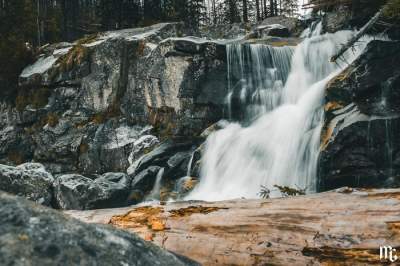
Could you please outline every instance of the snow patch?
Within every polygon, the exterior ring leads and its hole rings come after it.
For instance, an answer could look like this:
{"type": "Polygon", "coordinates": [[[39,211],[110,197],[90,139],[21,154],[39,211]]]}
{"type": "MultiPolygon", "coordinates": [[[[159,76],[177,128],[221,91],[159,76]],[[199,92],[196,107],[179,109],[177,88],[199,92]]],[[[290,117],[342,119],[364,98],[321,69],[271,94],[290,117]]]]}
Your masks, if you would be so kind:
{"type": "Polygon", "coordinates": [[[31,76],[35,74],[42,74],[49,70],[55,63],[56,62],[58,58],[52,55],[48,57],[42,57],[38,59],[35,63],[29,66],[24,69],[21,75],[21,77],[26,78],[31,76]]]}
{"type": "Polygon", "coordinates": [[[55,56],[59,56],[58,57],[66,54],[73,48],[71,47],[65,47],[67,48],[58,49],[53,52],[54,57],[55,56]]]}

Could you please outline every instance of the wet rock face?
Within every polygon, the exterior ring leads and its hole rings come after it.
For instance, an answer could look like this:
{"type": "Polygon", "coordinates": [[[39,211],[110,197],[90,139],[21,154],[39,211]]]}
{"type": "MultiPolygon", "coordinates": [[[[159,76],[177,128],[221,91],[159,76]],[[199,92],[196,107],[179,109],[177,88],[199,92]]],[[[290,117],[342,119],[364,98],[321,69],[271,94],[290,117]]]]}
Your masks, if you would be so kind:
{"type": "Polygon", "coordinates": [[[169,265],[173,266],[184,265],[198,265],[189,259],[181,260],[174,255],[148,242],[142,240],[134,234],[114,229],[108,226],[96,225],[89,225],[67,217],[56,211],[38,206],[23,199],[0,192],[0,259],[3,265],[26,265],[27,261],[31,265],[150,265],[169,265]]]}
{"type": "Polygon", "coordinates": [[[191,136],[199,134],[205,128],[222,117],[227,88],[226,81],[226,54],[224,45],[204,38],[187,37],[183,38],[176,36],[185,36],[185,32],[180,23],[166,23],[140,29],[130,29],[112,32],[101,33],[73,43],[63,43],[51,45],[42,50],[42,55],[38,61],[24,70],[20,77],[21,91],[16,99],[16,108],[4,104],[0,104],[0,163],[17,165],[24,162],[33,160],[42,163],[54,174],[72,173],[97,174],[126,171],[130,164],[158,142],[156,137],[183,136],[191,136]],[[137,141],[146,135],[156,139],[143,148],[137,141]]]}
{"type": "Polygon", "coordinates": [[[398,63],[400,59],[400,43],[388,41],[373,41],[368,46],[364,54],[351,65],[346,70],[331,81],[327,89],[325,109],[326,113],[326,119],[322,139],[322,149],[320,161],[320,175],[319,190],[327,190],[343,186],[366,187],[400,187],[400,156],[400,138],[398,132],[400,128],[400,69],[398,63]]]}
{"type": "Polygon", "coordinates": [[[46,171],[43,165],[35,163],[26,163],[16,167],[0,165],[0,190],[24,197],[28,199],[44,205],[50,206],[52,202],[53,188],[52,186],[54,179],[52,175],[46,171]]]}
{"type": "Polygon", "coordinates": [[[56,204],[63,209],[70,209],[81,210],[90,209],[109,208],[125,206],[129,191],[130,180],[126,174],[120,173],[107,173],[94,180],[80,175],[69,174],[58,177],[54,185],[55,189],[55,194],[56,204]]]}
{"type": "Polygon", "coordinates": [[[181,181],[188,173],[191,174],[194,164],[192,157],[194,155],[196,147],[203,139],[171,139],[161,143],[151,152],[143,156],[133,164],[129,171],[132,180],[130,200],[135,203],[141,200],[152,191],[155,186],[157,178],[160,178],[160,191],[153,191],[154,196],[157,198],[165,199],[171,196],[175,198],[177,191],[178,185],[181,181]]]}

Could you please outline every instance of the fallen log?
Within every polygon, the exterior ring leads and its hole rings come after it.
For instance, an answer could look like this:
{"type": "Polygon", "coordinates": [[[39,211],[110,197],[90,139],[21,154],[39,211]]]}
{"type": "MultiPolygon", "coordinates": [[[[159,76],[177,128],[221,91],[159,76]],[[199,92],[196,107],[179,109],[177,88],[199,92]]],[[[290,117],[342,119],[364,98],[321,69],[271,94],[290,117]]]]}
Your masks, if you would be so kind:
{"type": "Polygon", "coordinates": [[[171,251],[188,257],[205,265],[361,265],[374,265],[384,263],[379,254],[381,245],[400,247],[400,189],[382,190],[354,190],[347,187],[331,192],[287,198],[263,200],[236,200],[220,202],[179,202],[160,205],[148,205],[118,209],[86,211],[66,211],[67,214],[90,223],[106,223],[138,234],[147,241],[151,241],[171,251]]]}
{"type": "Polygon", "coordinates": [[[350,39],[347,43],[343,45],[336,55],[332,56],[330,62],[335,62],[350,48],[363,36],[364,36],[369,29],[378,21],[383,12],[383,9],[381,9],[361,28],[355,36],[350,39]]]}

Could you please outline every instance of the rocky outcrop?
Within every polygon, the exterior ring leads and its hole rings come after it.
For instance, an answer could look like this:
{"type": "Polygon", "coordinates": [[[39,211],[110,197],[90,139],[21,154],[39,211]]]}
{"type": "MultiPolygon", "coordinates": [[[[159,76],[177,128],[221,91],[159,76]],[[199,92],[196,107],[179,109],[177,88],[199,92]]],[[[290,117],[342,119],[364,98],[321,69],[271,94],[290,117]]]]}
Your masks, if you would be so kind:
{"type": "Polygon", "coordinates": [[[69,209],[80,210],[105,208],[120,207],[126,205],[129,192],[130,180],[126,174],[120,173],[107,173],[93,180],[83,176],[74,174],[59,176],[54,184],[55,190],[55,198],[57,206],[63,209],[69,209]]]}
{"type": "Polygon", "coordinates": [[[0,165],[0,190],[17,195],[22,196],[28,199],[44,205],[50,206],[53,198],[53,186],[54,179],[52,175],[46,171],[43,165],[35,163],[27,163],[15,167],[3,165],[0,165]]]}
{"type": "Polygon", "coordinates": [[[290,36],[290,32],[288,28],[279,24],[275,24],[271,25],[261,25],[256,28],[258,36],[262,38],[267,36],[282,37],[288,37],[290,36]]]}
{"type": "MultiPolygon", "coordinates": [[[[4,104],[0,104],[0,162],[6,164],[16,164],[33,160],[42,163],[54,174],[77,172],[84,174],[96,174],[126,171],[132,161],[147,152],[149,147],[144,149],[138,141],[145,136],[155,135],[162,138],[173,136],[196,136],[205,128],[222,117],[225,98],[227,93],[225,44],[200,37],[185,37],[185,30],[180,23],[166,23],[143,28],[101,33],[79,40],[74,43],[63,43],[51,45],[44,48],[40,57],[35,63],[24,70],[20,77],[21,88],[14,108],[4,104]]],[[[154,136],[150,146],[157,142],[154,136]]]]}
{"type": "Polygon", "coordinates": [[[158,199],[166,199],[169,197],[176,198],[177,189],[180,179],[186,177],[193,167],[193,161],[192,156],[195,152],[196,148],[204,139],[184,139],[172,139],[165,141],[158,146],[151,152],[143,156],[133,164],[129,170],[132,180],[131,189],[134,194],[136,199],[134,202],[142,199],[147,194],[151,192],[155,193],[158,199]],[[160,178],[160,191],[152,191],[156,183],[157,176],[160,178]],[[138,195],[142,196],[137,199],[138,195]]]}
{"type": "Polygon", "coordinates": [[[379,256],[379,247],[385,242],[394,247],[400,245],[398,217],[397,213],[400,209],[400,193],[399,189],[385,190],[358,190],[344,188],[332,192],[281,199],[259,200],[235,200],[215,203],[191,202],[169,203],[165,205],[148,205],[135,208],[128,208],[109,210],[99,210],[83,212],[70,211],[66,213],[89,223],[108,223],[120,228],[138,233],[141,237],[176,253],[184,255],[206,265],[373,265],[385,263],[379,256]]]}
{"type": "Polygon", "coordinates": [[[0,192],[0,260],[3,265],[122,265],[169,265],[173,266],[182,265],[198,265],[186,258],[180,258],[148,242],[144,241],[134,234],[114,229],[108,226],[86,224],[74,219],[68,218],[56,211],[38,206],[23,199],[0,192]]]}
{"type": "Polygon", "coordinates": [[[325,106],[326,118],[322,139],[322,149],[320,161],[320,175],[319,190],[326,190],[342,186],[365,187],[400,187],[400,181],[398,177],[400,173],[400,139],[397,133],[400,129],[400,69],[398,63],[400,59],[400,43],[388,41],[372,41],[362,55],[344,71],[330,82],[327,89],[325,106]]]}

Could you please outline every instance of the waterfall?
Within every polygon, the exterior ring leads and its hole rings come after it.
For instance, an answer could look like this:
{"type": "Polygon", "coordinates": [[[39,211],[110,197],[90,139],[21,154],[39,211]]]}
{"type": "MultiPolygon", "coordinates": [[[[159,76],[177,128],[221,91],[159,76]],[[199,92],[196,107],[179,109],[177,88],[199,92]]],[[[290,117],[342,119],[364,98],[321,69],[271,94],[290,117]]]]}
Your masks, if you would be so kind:
{"type": "Polygon", "coordinates": [[[162,178],[164,174],[164,168],[161,168],[158,172],[156,178],[156,180],[154,186],[152,190],[147,197],[147,200],[151,201],[152,200],[158,200],[160,199],[161,185],[162,178]]]}
{"type": "MultiPolygon", "coordinates": [[[[295,48],[275,48],[264,45],[233,44],[227,48],[228,66],[229,94],[227,98],[232,112],[238,107],[243,115],[241,122],[230,123],[223,129],[212,134],[207,140],[202,162],[201,177],[200,184],[188,195],[187,199],[210,200],[223,200],[242,197],[249,198],[257,198],[262,185],[273,191],[271,196],[279,196],[277,191],[273,192],[274,185],[287,186],[293,188],[306,189],[307,193],[316,191],[317,164],[320,142],[320,135],[324,117],[323,108],[324,89],[328,81],[346,66],[329,62],[331,57],[343,44],[353,36],[353,31],[342,31],[334,34],[312,34],[295,48]]],[[[367,45],[366,39],[356,49],[345,54],[346,62],[351,63],[367,45]]]]}
{"type": "Polygon", "coordinates": [[[232,111],[234,99],[245,109],[241,115],[244,120],[250,120],[257,116],[273,109],[280,104],[280,92],[287,79],[290,69],[290,64],[294,49],[290,47],[275,48],[258,44],[232,44],[227,46],[228,72],[228,82],[229,92],[227,100],[229,108],[229,114],[232,118],[232,111]]]}

